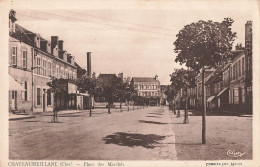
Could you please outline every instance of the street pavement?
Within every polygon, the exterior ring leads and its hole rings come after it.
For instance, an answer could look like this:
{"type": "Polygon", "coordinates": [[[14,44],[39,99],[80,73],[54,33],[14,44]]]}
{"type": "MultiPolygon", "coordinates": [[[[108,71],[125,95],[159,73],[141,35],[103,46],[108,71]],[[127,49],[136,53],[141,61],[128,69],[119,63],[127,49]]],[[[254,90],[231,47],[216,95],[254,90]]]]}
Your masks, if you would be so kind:
{"type": "Polygon", "coordinates": [[[135,108],[134,112],[132,106],[128,112],[125,105],[122,112],[118,109],[111,109],[111,114],[107,114],[107,109],[94,109],[91,117],[89,117],[89,111],[59,113],[59,123],[51,123],[52,112],[35,116],[36,118],[25,120],[9,121],[9,158],[19,160],[177,160],[175,145],[175,138],[171,122],[172,112],[166,107],[135,108]]]}
{"type": "Polygon", "coordinates": [[[252,136],[252,123],[253,117],[248,117],[232,115],[221,115],[221,113],[208,113],[206,120],[207,129],[206,134],[207,144],[201,144],[201,112],[189,112],[189,124],[183,124],[184,114],[182,109],[180,118],[175,116],[167,107],[151,107],[135,109],[131,107],[129,112],[126,107],[125,105],[122,112],[118,109],[112,109],[109,115],[107,109],[98,108],[93,110],[92,117],[89,117],[89,111],[72,110],[59,112],[59,123],[51,123],[52,112],[42,113],[31,119],[23,120],[9,121],[9,158],[19,160],[219,160],[223,159],[228,160],[252,159],[252,145],[253,141],[252,136]],[[231,155],[239,152],[241,156],[231,155]]]}

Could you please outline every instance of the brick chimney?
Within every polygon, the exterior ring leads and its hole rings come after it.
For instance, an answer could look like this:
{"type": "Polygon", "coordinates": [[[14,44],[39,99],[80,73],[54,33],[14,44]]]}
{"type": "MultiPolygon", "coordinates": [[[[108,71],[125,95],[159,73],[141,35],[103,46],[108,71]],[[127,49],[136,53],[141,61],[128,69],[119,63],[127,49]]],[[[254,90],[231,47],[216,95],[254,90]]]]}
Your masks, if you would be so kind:
{"type": "Polygon", "coordinates": [[[92,74],[92,78],[96,78],[96,73],[94,71],[92,74]]]}
{"type": "Polygon", "coordinates": [[[120,80],[123,81],[123,73],[119,73],[118,76],[118,78],[122,79],[120,80]]]}
{"type": "Polygon", "coordinates": [[[51,54],[53,54],[53,50],[57,45],[58,47],[58,36],[51,36],[51,54]]]}
{"type": "Polygon", "coordinates": [[[14,10],[10,10],[9,15],[9,32],[15,32],[15,21],[17,20],[16,17],[16,12],[14,10]]]}
{"type": "Polygon", "coordinates": [[[91,52],[87,52],[87,74],[90,78],[91,76],[91,52]]]}
{"type": "Polygon", "coordinates": [[[155,75],[155,80],[158,80],[158,75],[155,75]]]}
{"type": "Polygon", "coordinates": [[[247,43],[247,41],[253,42],[252,41],[252,21],[247,21],[247,23],[245,25],[245,43],[247,43]]]}
{"type": "Polygon", "coordinates": [[[235,46],[235,50],[244,50],[244,46],[243,48],[242,43],[238,44],[235,46]]]}
{"type": "Polygon", "coordinates": [[[58,40],[58,47],[60,51],[63,51],[63,42],[65,41],[61,40],[58,40]]]}

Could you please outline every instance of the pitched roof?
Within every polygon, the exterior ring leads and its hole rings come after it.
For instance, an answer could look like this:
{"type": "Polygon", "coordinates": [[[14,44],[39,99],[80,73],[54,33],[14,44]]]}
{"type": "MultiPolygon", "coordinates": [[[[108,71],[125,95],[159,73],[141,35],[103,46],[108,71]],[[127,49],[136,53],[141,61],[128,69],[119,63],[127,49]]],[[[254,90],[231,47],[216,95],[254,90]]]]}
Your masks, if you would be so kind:
{"type": "Polygon", "coordinates": [[[222,73],[225,66],[226,65],[220,65],[212,74],[205,84],[206,85],[212,84],[222,80],[222,73]]]}
{"type": "Polygon", "coordinates": [[[133,77],[132,80],[134,82],[159,82],[159,80],[154,79],[156,78],[146,77],[133,77]]]}
{"type": "Polygon", "coordinates": [[[118,77],[114,74],[101,74],[98,76],[98,80],[104,84],[104,85],[108,85],[109,84],[117,81],[118,79],[118,77]]]}
{"type": "Polygon", "coordinates": [[[20,41],[32,46],[34,45],[34,39],[36,35],[36,34],[28,30],[17,24],[15,26],[15,32],[11,33],[10,32],[10,36],[18,40],[20,40],[20,41]]]}
{"type": "Polygon", "coordinates": [[[231,59],[233,60],[234,59],[243,52],[245,51],[243,50],[232,50],[231,52],[232,54],[231,59]]]}

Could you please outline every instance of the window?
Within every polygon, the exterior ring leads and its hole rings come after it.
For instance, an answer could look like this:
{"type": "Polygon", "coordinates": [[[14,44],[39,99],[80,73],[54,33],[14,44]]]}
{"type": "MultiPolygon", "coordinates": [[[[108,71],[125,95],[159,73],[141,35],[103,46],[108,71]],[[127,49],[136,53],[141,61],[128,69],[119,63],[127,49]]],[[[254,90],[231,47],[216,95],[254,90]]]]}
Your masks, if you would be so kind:
{"type": "Polygon", "coordinates": [[[12,52],[11,50],[12,54],[11,55],[12,65],[17,65],[17,47],[12,47],[12,52]]]}
{"type": "Polygon", "coordinates": [[[65,75],[64,76],[66,80],[68,77],[68,71],[69,70],[65,69],[65,75]]]}
{"type": "Polygon", "coordinates": [[[246,74],[245,73],[245,58],[243,56],[242,61],[242,75],[246,74]]]}
{"type": "Polygon", "coordinates": [[[245,88],[241,88],[241,93],[242,99],[242,103],[245,103],[245,88]]]}
{"type": "Polygon", "coordinates": [[[235,81],[236,77],[236,63],[234,63],[233,68],[233,78],[235,81]]]}
{"type": "Polygon", "coordinates": [[[23,68],[27,68],[27,51],[25,50],[23,51],[22,52],[22,66],[23,68]]]}
{"type": "Polygon", "coordinates": [[[241,75],[241,60],[239,60],[238,63],[238,68],[239,78],[241,75]]]}
{"type": "Polygon", "coordinates": [[[39,57],[37,57],[36,62],[37,69],[36,73],[39,75],[41,75],[41,58],[39,57]]]}
{"type": "Polygon", "coordinates": [[[42,66],[42,75],[46,76],[46,60],[44,58],[42,62],[43,63],[42,66]]]}
{"type": "Polygon", "coordinates": [[[239,89],[233,89],[233,94],[234,104],[239,104],[239,89]]]}
{"type": "Polygon", "coordinates": [[[47,106],[51,106],[51,90],[49,88],[47,91],[47,106]]]}
{"type": "Polygon", "coordinates": [[[59,78],[59,72],[60,74],[59,70],[59,66],[56,66],[56,78],[59,78]]]}
{"type": "Polygon", "coordinates": [[[235,63],[236,75],[235,73],[236,77],[235,79],[238,79],[238,73],[239,75],[238,70],[238,62],[235,63]]]}
{"type": "Polygon", "coordinates": [[[37,105],[41,105],[41,89],[39,88],[37,88],[37,93],[36,91],[37,95],[37,105]]]}
{"type": "Polygon", "coordinates": [[[27,101],[28,100],[27,95],[28,94],[27,91],[27,82],[22,82],[22,86],[25,90],[26,91],[21,91],[22,95],[21,93],[22,97],[20,98],[25,101],[27,101]]]}
{"type": "Polygon", "coordinates": [[[233,80],[232,69],[232,65],[230,68],[230,80],[233,80]]]}
{"type": "Polygon", "coordinates": [[[49,76],[53,76],[51,74],[52,68],[52,64],[49,60],[47,67],[47,75],[49,76]]]}
{"type": "Polygon", "coordinates": [[[63,67],[61,67],[60,72],[60,78],[63,78],[63,67]]]}

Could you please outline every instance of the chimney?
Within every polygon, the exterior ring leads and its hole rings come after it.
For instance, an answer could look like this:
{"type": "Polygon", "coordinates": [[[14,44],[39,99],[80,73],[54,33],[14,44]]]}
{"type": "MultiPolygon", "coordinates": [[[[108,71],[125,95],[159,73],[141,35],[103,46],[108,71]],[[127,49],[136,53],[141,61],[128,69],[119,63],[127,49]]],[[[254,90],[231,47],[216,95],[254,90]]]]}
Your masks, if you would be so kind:
{"type": "Polygon", "coordinates": [[[40,48],[43,50],[47,52],[47,41],[45,40],[40,40],[40,48]]]}
{"type": "Polygon", "coordinates": [[[95,80],[96,76],[95,71],[94,73],[93,71],[92,78],[94,78],[95,80]]]}
{"type": "Polygon", "coordinates": [[[90,78],[91,76],[91,52],[87,52],[87,74],[90,78]]]}
{"type": "Polygon", "coordinates": [[[155,80],[158,80],[158,75],[155,75],[155,80]]]}
{"type": "Polygon", "coordinates": [[[119,73],[118,76],[118,78],[122,79],[120,80],[123,81],[123,73],[119,73]]]}
{"type": "Polygon", "coordinates": [[[238,43],[235,47],[235,50],[244,50],[244,47],[242,47],[242,43],[239,44],[238,43]]]}
{"type": "Polygon", "coordinates": [[[245,25],[245,44],[248,42],[252,43],[252,21],[247,21],[247,23],[245,25]]]}
{"type": "Polygon", "coordinates": [[[58,36],[51,36],[51,54],[53,54],[53,50],[58,44],[58,36]]]}
{"type": "Polygon", "coordinates": [[[63,51],[63,42],[65,41],[61,40],[58,40],[58,47],[60,51],[63,51]]]}
{"type": "Polygon", "coordinates": [[[9,32],[15,32],[15,21],[17,20],[16,17],[16,12],[14,10],[10,10],[9,15],[9,32]]]}

